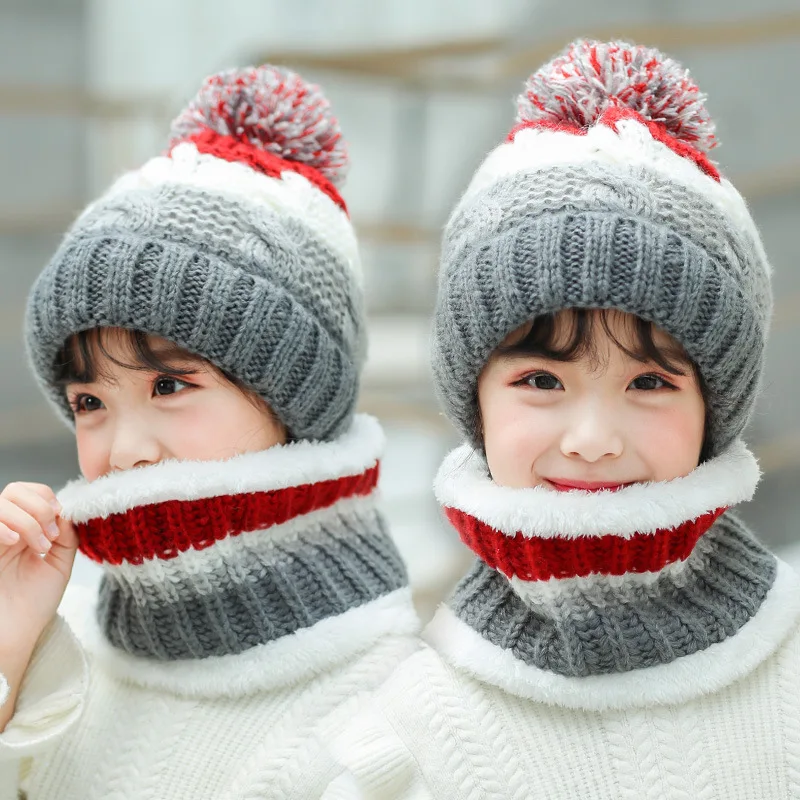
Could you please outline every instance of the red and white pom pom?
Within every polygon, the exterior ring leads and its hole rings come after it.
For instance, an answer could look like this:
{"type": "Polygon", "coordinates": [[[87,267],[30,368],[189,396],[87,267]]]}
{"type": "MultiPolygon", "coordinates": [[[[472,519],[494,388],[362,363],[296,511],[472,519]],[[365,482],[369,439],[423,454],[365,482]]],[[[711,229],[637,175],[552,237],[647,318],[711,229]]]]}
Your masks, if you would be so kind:
{"type": "Polygon", "coordinates": [[[602,43],[580,39],[570,45],[563,53],[531,75],[518,99],[517,123],[541,121],[552,124],[573,124],[585,129],[595,123],[607,109],[614,106],[631,108],[645,119],[662,125],[673,138],[693,145],[700,152],[707,152],[716,146],[715,127],[705,107],[705,97],[681,65],[653,48],[631,45],[622,42],[602,43]]]}
{"type": "Polygon", "coordinates": [[[229,70],[207,78],[197,95],[172,124],[170,148],[209,129],[273,154],[285,160],[304,164],[316,169],[334,185],[341,185],[350,162],[338,121],[332,114],[329,102],[317,86],[306,82],[293,71],[268,65],[255,68],[229,70]]]}

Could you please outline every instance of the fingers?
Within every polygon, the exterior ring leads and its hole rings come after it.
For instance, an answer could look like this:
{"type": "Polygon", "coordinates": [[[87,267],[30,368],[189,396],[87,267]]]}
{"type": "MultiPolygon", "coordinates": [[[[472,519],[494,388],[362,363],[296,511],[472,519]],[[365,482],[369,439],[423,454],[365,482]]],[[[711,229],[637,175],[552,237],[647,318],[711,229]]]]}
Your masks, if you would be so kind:
{"type": "Polygon", "coordinates": [[[57,539],[53,541],[53,547],[61,547],[74,550],[77,549],[79,542],[76,529],[73,523],[58,516],[57,523],[59,530],[59,535],[57,539]]]}
{"type": "Polygon", "coordinates": [[[52,546],[52,541],[58,537],[61,531],[57,522],[57,515],[60,508],[53,492],[47,487],[40,484],[11,483],[0,494],[0,540],[3,544],[12,545],[22,541],[38,553],[48,553],[52,546]]]}
{"type": "Polygon", "coordinates": [[[41,525],[35,518],[18,506],[6,499],[0,497],[0,521],[5,528],[3,537],[8,544],[14,544],[21,540],[38,553],[48,553],[52,546],[41,525]]]}
{"type": "Polygon", "coordinates": [[[61,572],[67,580],[70,577],[78,547],[78,538],[74,526],[69,521],[59,518],[58,523],[61,532],[59,536],[52,544],[52,548],[45,556],[44,561],[61,572]]]}

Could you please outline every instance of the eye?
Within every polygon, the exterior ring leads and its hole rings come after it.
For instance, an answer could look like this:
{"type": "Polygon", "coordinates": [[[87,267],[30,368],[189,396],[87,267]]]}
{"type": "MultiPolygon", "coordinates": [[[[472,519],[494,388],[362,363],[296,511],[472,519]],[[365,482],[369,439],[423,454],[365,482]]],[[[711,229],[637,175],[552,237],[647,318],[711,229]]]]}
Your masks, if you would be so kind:
{"type": "Polygon", "coordinates": [[[167,376],[161,376],[154,382],[153,393],[156,396],[165,396],[175,394],[187,388],[191,388],[192,384],[178,379],[178,378],[167,376]]]}
{"type": "Polygon", "coordinates": [[[90,412],[104,408],[102,401],[97,397],[87,394],[79,394],[70,401],[71,406],[74,414],[90,412]]]}
{"type": "Polygon", "coordinates": [[[676,387],[657,374],[647,374],[639,376],[632,381],[629,387],[637,390],[650,391],[667,388],[674,389],[676,387]]]}
{"type": "Polygon", "coordinates": [[[522,382],[538,390],[552,390],[563,389],[563,386],[558,378],[550,373],[544,372],[538,372],[525,377],[522,382]]]}

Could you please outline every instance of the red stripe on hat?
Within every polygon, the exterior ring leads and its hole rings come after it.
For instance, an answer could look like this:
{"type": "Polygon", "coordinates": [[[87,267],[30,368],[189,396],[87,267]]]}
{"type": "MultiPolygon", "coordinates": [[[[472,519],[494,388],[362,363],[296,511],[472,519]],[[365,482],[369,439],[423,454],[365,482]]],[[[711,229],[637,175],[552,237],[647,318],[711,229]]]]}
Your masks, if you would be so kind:
{"type": "MultiPolygon", "coordinates": [[[[645,118],[634,110],[623,106],[611,106],[603,112],[597,123],[611,128],[617,132],[617,122],[626,119],[632,119],[647,127],[653,139],[665,145],[678,155],[691,161],[704,173],[718,182],[722,181],[720,173],[708,157],[690,144],[671,135],[663,125],[645,118]]],[[[529,128],[557,131],[577,135],[586,135],[589,129],[572,123],[543,120],[530,120],[521,122],[512,128],[506,140],[511,143],[520,131],[529,128]]]]}
{"type": "MultiPolygon", "coordinates": [[[[220,134],[205,128],[201,133],[196,134],[185,140],[194,144],[199,152],[213,156],[232,163],[242,163],[269,177],[280,179],[283,173],[289,171],[300,174],[330,198],[347,214],[348,212],[345,202],[332,183],[325,178],[317,169],[305,164],[284,159],[269,152],[256,148],[248,142],[242,142],[231,136],[220,134]]],[[[176,142],[173,147],[180,143],[176,142]]]]}
{"type": "Polygon", "coordinates": [[[668,132],[665,126],[645,118],[634,110],[623,106],[611,106],[604,112],[598,122],[612,128],[616,131],[618,122],[625,119],[632,119],[646,126],[654,139],[664,144],[680,156],[694,162],[701,171],[718,182],[721,182],[721,174],[705,154],[685,141],[677,139],[668,132]]]}
{"type": "Polygon", "coordinates": [[[650,534],[637,533],[629,538],[613,535],[568,537],[560,536],[550,538],[528,537],[519,532],[511,537],[458,509],[447,507],[445,511],[449,520],[459,533],[462,541],[490,566],[507,576],[529,581],[583,577],[595,574],[620,576],[629,573],[657,572],[669,564],[687,559],[698,541],[726,509],[720,508],[672,529],[662,529],[650,534]]]}
{"type": "Polygon", "coordinates": [[[587,134],[588,129],[573,123],[562,121],[558,122],[546,120],[529,121],[523,121],[514,126],[507,136],[507,142],[512,142],[518,133],[522,130],[533,128],[566,133],[579,136],[587,134]]]}
{"type": "Polygon", "coordinates": [[[202,550],[222,539],[246,532],[267,529],[308,513],[328,507],[345,498],[370,495],[377,485],[380,468],[377,464],[361,474],[271,491],[213,497],[187,501],[168,501],[133,508],[126,512],[95,519],[76,525],[81,551],[94,561],[116,565],[123,563],[140,564],[145,560],[156,558],[168,560],[189,549],[202,550]]]}

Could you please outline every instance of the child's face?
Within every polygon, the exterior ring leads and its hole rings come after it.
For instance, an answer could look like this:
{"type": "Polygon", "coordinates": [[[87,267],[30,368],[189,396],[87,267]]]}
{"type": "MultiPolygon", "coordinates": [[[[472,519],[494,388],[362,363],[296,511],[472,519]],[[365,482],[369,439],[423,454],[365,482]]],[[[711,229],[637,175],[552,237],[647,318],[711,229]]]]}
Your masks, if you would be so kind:
{"type": "MultiPolygon", "coordinates": [[[[596,358],[582,356],[570,363],[526,354],[495,352],[479,377],[478,392],[486,456],[493,481],[504,486],[520,488],[540,486],[559,491],[613,489],[629,483],[668,480],[688,474],[698,465],[704,435],[705,407],[701,390],[690,364],[679,364],[686,374],[673,375],[652,363],[641,363],[620,350],[599,323],[591,327],[596,358]]],[[[621,311],[607,315],[608,329],[627,348],[632,336],[621,311]]],[[[562,312],[556,319],[556,337],[569,335],[569,318],[562,312]]],[[[657,328],[652,337],[658,347],[668,347],[672,339],[657,328]]],[[[527,334],[530,324],[512,333],[504,344],[513,345],[527,334]]]]}
{"type": "MultiPolygon", "coordinates": [[[[104,332],[103,345],[110,358],[95,347],[93,354],[102,377],[88,384],[70,383],[66,388],[68,400],[74,411],[79,463],[84,477],[90,481],[112,472],[153,464],[168,459],[213,460],[229,458],[246,452],[263,450],[286,441],[286,432],[265,406],[254,402],[199,357],[168,358],[168,365],[191,372],[177,376],[115,365],[113,358],[123,363],[130,362],[130,347],[120,329],[109,329],[104,332]]],[[[169,345],[167,340],[150,336],[149,341],[155,354],[169,345]]]]}

